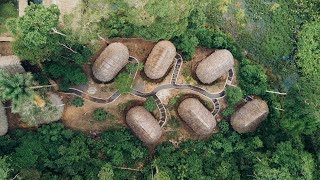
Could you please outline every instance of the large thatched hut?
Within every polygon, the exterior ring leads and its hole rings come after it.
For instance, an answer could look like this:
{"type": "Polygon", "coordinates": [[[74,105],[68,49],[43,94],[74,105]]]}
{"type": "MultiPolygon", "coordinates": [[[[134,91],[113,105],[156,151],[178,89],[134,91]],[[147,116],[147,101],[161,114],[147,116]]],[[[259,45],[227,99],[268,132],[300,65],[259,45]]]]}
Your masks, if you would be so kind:
{"type": "Polygon", "coordinates": [[[232,55],[228,50],[224,49],[225,50],[218,50],[213,53],[199,63],[196,69],[196,74],[198,78],[201,82],[205,84],[209,84],[213,82],[224,74],[230,69],[232,68],[234,64],[234,60],[232,55]]]}
{"type": "Polygon", "coordinates": [[[210,112],[198,99],[194,98],[188,98],[184,100],[183,100],[179,106],[178,109],[179,116],[190,126],[193,131],[199,135],[203,135],[203,136],[211,134],[216,126],[216,121],[214,117],[210,112]]]}
{"type": "Polygon", "coordinates": [[[25,71],[23,67],[21,65],[20,59],[16,56],[12,55],[8,56],[1,56],[0,54],[0,69],[2,69],[7,72],[11,74],[22,73],[26,72],[25,71]]]}
{"type": "Polygon", "coordinates": [[[162,132],[161,128],[159,124],[152,114],[145,109],[145,108],[141,106],[137,106],[133,108],[132,108],[127,112],[126,119],[127,124],[138,137],[140,140],[147,144],[153,144],[157,142],[160,138],[162,134],[162,132]]]}
{"type": "Polygon", "coordinates": [[[0,136],[2,136],[6,134],[8,130],[8,123],[6,113],[2,103],[0,101],[0,136]]]}
{"type": "Polygon", "coordinates": [[[111,43],[111,44],[104,49],[104,50],[96,60],[92,68],[93,73],[94,77],[100,81],[105,82],[111,81],[119,72],[128,62],[129,56],[129,51],[127,47],[121,43],[111,43]]]}
{"type": "Polygon", "coordinates": [[[166,73],[170,67],[170,66],[173,62],[176,54],[176,49],[174,45],[169,41],[160,41],[155,45],[147,59],[145,64],[144,71],[147,77],[151,79],[158,79],[163,77],[166,73]]]}
{"type": "Polygon", "coordinates": [[[235,130],[240,133],[244,133],[251,132],[255,131],[256,129],[259,125],[267,116],[269,112],[268,106],[267,106],[266,102],[260,99],[255,99],[247,103],[231,116],[231,124],[234,130],[235,130]]]}

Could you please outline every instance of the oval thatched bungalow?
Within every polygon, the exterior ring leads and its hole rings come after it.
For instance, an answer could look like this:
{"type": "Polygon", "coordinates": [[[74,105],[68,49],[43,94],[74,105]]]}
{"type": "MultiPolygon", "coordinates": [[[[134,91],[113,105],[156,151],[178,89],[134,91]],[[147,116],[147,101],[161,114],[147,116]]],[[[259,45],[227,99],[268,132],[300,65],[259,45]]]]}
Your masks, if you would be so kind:
{"type": "Polygon", "coordinates": [[[127,47],[121,43],[111,43],[111,44],[104,49],[104,50],[96,60],[92,68],[93,73],[94,77],[100,81],[105,82],[111,81],[119,72],[128,62],[129,56],[129,51],[127,47]]]}
{"type": "Polygon", "coordinates": [[[0,101],[0,136],[2,136],[6,134],[8,130],[8,124],[7,117],[5,111],[5,110],[2,103],[0,101]]]}
{"type": "Polygon", "coordinates": [[[267,116],[269,112],[268,106],[267,105],[265,101],[259,99],[255,99],[253,100],[248,102],[236,112],[232,115],[231,120],[231,124],[234,130],[235,130],[240,133],[244,133],[251,132],[255,131],[256,129],[259,125],[267,116]]]}
{"type": "Polygon", "coordinates": [[[147,77],[151,79],[158,79],[163,77],[166,73],[173,62],[176,54],[176,49],[174,45],[169,41],[159,41],[154,47],[148,57],[145,64],[144,71],[147,77]]]}
{"type": "Polygon", "coordinates": [[[130,109],[127,114],[126,117],[126,121],[128,125],[132,130],[138,137],[140,140],[147,144],[153,144],[157,142],[160,138],[162,134],[162,132],[161,128],[159,124],[152,114],[145,109],[145,108],[141,106],[137,106],[135,107],[130,109]]]}
{"type": "Polygon", "coordinates": [[[227,50],[225,49],[223,50],[218,50],[213,53],[199,63],[196,69],[196,74],[198,78],[201,82],[205,84],[209,84],[213,82],[223,75],[224,74],[230,69],[233,67],[234,63],[233,57],[231,53],[227,50]]]}
{"type": "Polygon", "coordinates": [[[214,117],[210,112],[198,99],[194,98],[189,98],[182,101],[178,108],[178,112],[181,118],[191,127],[193,131],[199,135],[207,135],[211,134],[216,126],[216,121],[214,117]]]}

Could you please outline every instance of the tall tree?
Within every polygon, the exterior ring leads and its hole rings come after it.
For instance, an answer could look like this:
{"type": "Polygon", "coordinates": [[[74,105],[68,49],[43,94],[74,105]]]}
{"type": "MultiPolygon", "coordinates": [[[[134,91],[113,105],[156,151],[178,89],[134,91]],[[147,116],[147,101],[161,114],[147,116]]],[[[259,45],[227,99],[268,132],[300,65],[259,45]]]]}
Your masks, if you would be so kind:
{"type": "Polygon", "coordinates": [[[22,102],[22,101],[27,99],[31,101],[35,93],[33,89],[31,88],[34,83],[32,75],[30,73],[22,74],[16,74],[12,75],[2,70],[0,70],[0,100],[11,100],[12,102],[12,107],[13,113],[17,108],[22,102]]]}
{"type": "Polygon", "coordinates": [[[61,36],[53,33],[53,29],[56,29],[58,26],[59,16],[60,12],[57,6],[53,5],[47,8],[42,5],[32,4],[26,8],[24,16],[9,20],[8,19],[7,26],[9,30],[12,34],[15,40],[12,46],[14,51],[21,59],[28,60],[34,64],[42,62],[54,51],[61,46],[57,43],[57,39],[61,36]]]}
{"type": "Polygon", "coordinates": [[[285,112],[284,118],[281,122],[284,127],[291,132],[297,134],[311,134],[317,130],[320,126],[320,81],[316,79],[305,78],[301,78],[294,86],[289,89],[288,94],[285,100],[285,112]]]}
{"type": "Polygon", "coordinates": [[[319,77],[320,75],[320,65],[319,67],[320,61],[320,35],[319,37],[320,31],[320,18],[319,16],[316,20],[309,22],[306,23],[298,35],[298,41],[297,45],[298,47],[296,57],[296,64],[300,67],[301,71],[301,72],[304,76],[308,76],[319,77]]]}
{"type": "Polygon", "coordinates": [[[10,167],[10,166],[6,160],[7,158],[6,156],[4,157],[0,157],[0,179],[7,179],[9,178],[9,174],[11,170],[10,167]]]}
{"type": "Polygon", "coordinates": [[[112,167],[112,165],[108,163],[104,165],[99,172],[98,176],[99,178],[99,180],[113,180],[114,174],[112,167]]]}

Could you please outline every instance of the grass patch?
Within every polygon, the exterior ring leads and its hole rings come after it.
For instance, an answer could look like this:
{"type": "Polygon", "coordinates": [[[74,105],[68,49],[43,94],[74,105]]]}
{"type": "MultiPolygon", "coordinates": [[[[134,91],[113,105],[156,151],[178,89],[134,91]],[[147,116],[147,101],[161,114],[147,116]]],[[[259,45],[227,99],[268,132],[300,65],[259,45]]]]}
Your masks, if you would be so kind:
{"type": "Polygon", "coordinates": [[[174,129],[176,129],[180,127],[180,125],[178,121],[175,117],[172,117],[168,122],[168,126],[174,129]]]}

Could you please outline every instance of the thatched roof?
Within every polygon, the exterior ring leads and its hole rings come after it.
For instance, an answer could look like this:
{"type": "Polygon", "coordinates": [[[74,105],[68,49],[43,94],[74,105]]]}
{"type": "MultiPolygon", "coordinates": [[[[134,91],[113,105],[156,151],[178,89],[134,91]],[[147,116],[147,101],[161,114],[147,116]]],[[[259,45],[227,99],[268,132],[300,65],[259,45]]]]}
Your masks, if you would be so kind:
{"type": "Polygon", "coordinates": [[[49,100],[56,109],[57,112],[56,112],[55,116],[52,117],[51,121],[56,121],[60,120],[63,114],[64,110],[64,104],[61,99],[57,94],[51,93],[50,93],[48,97],[49,100]]]}
{"type": "Polygon", "coordinates": [[[214,117],[209,111],[198,99],[194,98],[189,98],[182,101],[178,108],[178,112],[180,116],[197,134],[202,135],[207,135],[211,134],[216,126],[216,121],[214,117]]]}
{"type": "Polygon", "coordinates": [[[267,104],[262,100],[258,99],[254,99],[254,100],[248,102],[236,112],[232,115],[231,120],[231,124],[233,128],[234,129],[238,132],[241,133],[252,132],[256,130],[256,129],[259,125],[267,116],[269,112],[269,110],[267,104]]]}
{"type": "Polygon", "coordinates": [[[150,112],[147,111],[144,107],[140,106],[136,106],[136,107],[130,109],[127,114],[126,117],[126,121],[128,125],[132,130],[138,137],[140,140],[147,144],[153,144],[157,142],[160,138],[162,134],[162,131],[160,126],[157,121],[150,112]]]}
{"type": "Polygon", "coordinates": [[[2,69],[11,74],[22,73],[26,72],[25,71],[23,67],[22,68],[20,60],[17,56],[11,55],[9,56],[0,56],[0,69],[2,69]]]}
{"type": "Polygon", "coordinates": [[[196,74],[198,78],[202,83],[209,84],[213,82],[220,77],[230,69],[233,67],[234,63],[233,57],[231,53],[227,50],[225,49],[223,50],[218,50],[213,53],[199,63],[196,69],[196,74]]]}
{"type": "Polygon", "coordinates": [[[8,130],[8,123],[6,113],[2,103],[0,101],[0,136],[2,136],[6,134],[8,130]]]}
{"type": "Polygon", "coordinates": [[[104,49],[104,50],[96,60],[92,68],[94,76],[99,80],[103,82],[107,82],[112,80],[119,72],[128,62],[129,56],[129,52],[127,47],[121,43],[111,43],[111,44],[104,49]]]}
{"type": "Polygon", "coordinates": [[[166,73],[173,62],[176,54],[176,49],[174,45],[169,41],[159,41],[154,47],[149,55],[145,64],[144,70],[146,75],[151,79],[158,79],[163,77],[166,73]]]}

